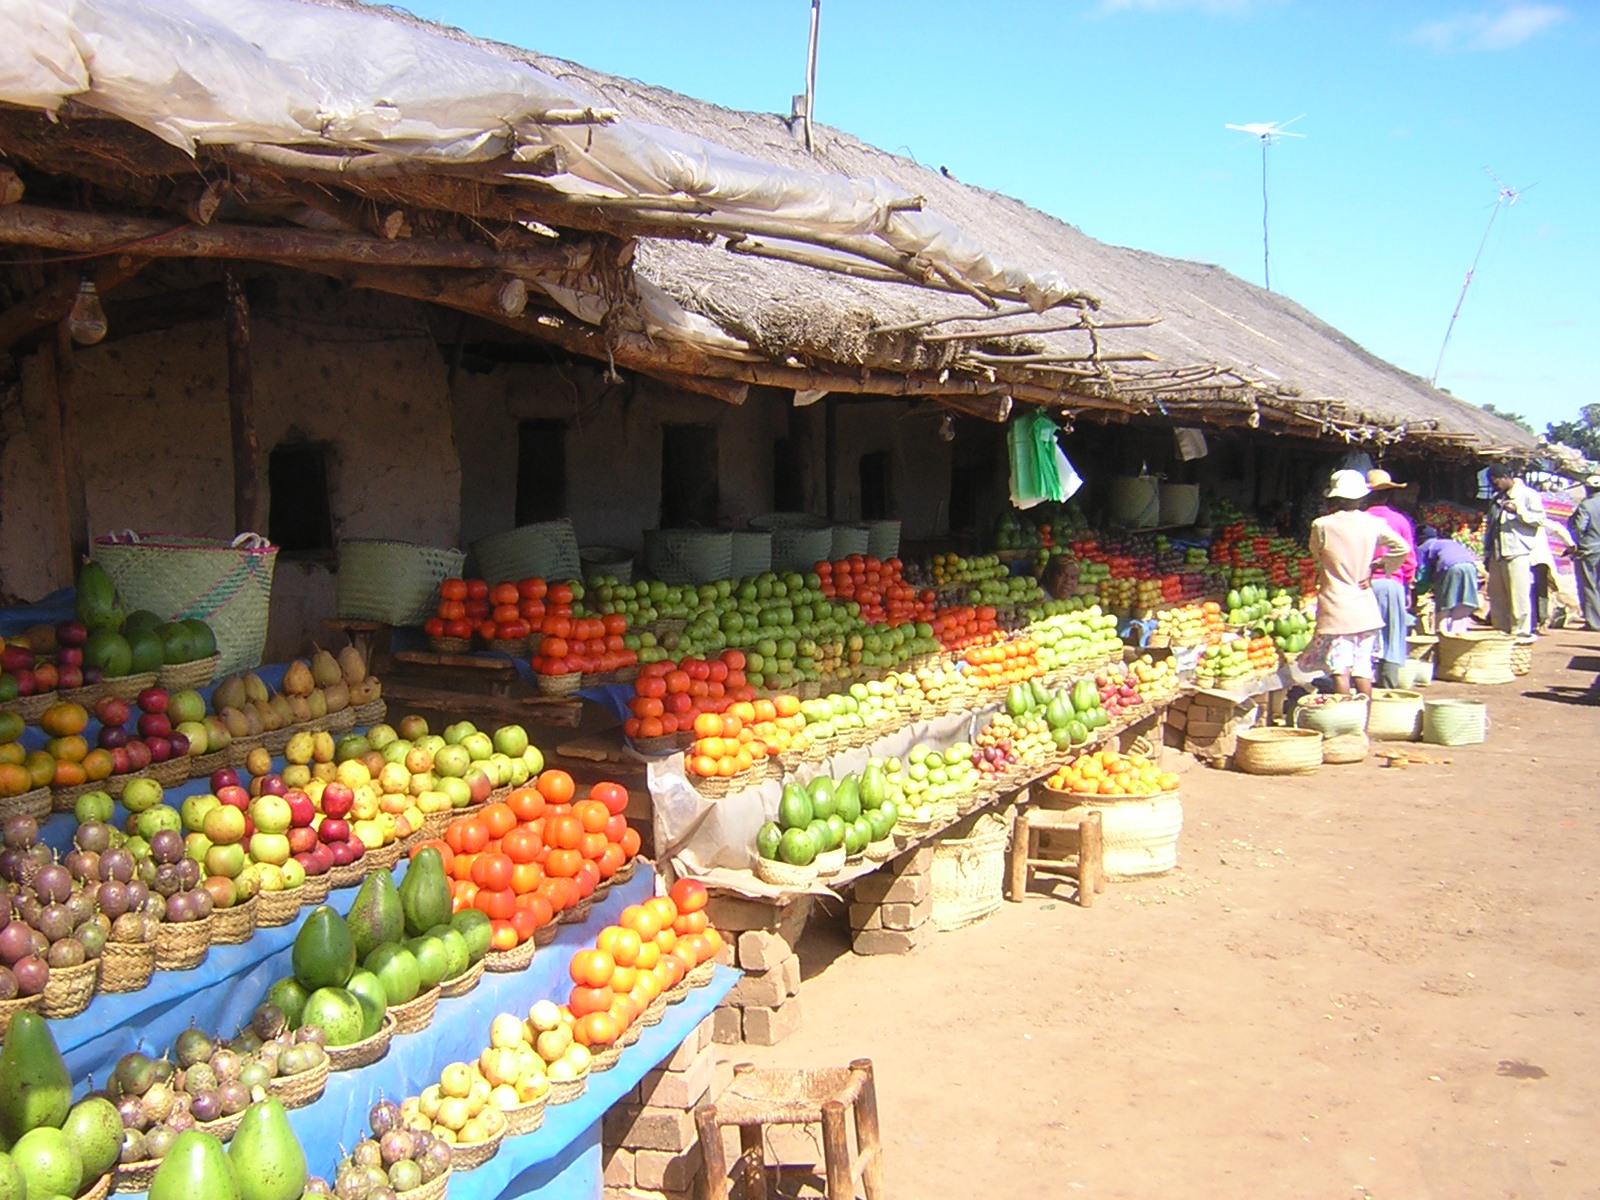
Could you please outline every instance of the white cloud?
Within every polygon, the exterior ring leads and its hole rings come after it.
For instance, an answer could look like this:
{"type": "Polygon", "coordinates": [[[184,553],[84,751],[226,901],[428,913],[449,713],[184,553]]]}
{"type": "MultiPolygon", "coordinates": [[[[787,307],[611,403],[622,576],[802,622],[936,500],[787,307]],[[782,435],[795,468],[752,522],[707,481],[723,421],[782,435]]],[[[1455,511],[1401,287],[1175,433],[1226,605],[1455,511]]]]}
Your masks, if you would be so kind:
{"type": "Polygon", "coordinates": [[[1533,3],[1510,3],[1497,9],[1463,12],[1441,20],[1424,24],[1412,31],[1408,40],[1440,53],[1468,51],[1493,51],[1514,48],[1565,20],[1570,14],[1560,5],[1533,3]]]}

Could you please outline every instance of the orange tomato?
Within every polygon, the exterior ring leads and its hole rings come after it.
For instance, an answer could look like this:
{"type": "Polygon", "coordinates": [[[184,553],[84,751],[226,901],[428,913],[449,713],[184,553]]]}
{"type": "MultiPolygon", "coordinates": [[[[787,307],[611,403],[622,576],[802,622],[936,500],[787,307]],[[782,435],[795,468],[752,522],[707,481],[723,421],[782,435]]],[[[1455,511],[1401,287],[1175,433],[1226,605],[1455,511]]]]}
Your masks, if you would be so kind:
{"type": "Polygon", "coordinates": [[[608,984],[616,965],[611,954],[602,949],[585,949],[575,953],[569,965],[569,972],[574,984],[594,988],[604,987],[608,984]]]}
{"type": "Polygon", "coordinates": [[[627,808],[629,796],[626,788],[616,782],[603,781],[595,784],[590,791],[590,798],[604,805],[610,815],[622,814],[627,808]]]}
{"type": "Polygon", "coordinates": [[[598,861],[610,844],[603,833],[583,833],[579,849],[585,860],[598,861]]]}
{"type": "Polygon", "coordinates": [[[474,900],[474,907],[483,912],[493,920],[508,920],[515,910],[515,894],[509,890],[490,890],[481,887],[474,900]]]}
{"type": "Polygon", "coordinates": [[[624,833],[619,843],[626,859],[631,859],[639,853],[642,843],[641,835],[637,831],[630,827],[624,833]]]}
{"type": "Polygon", "coordinates": [[[642,943],[640,935],[636,930],[621,926],[608,926],[597,936],[597,947],[611,955],[617,967],[632,967],[637,960],[642,943]]]}
{"type": "Polygon", "coordinates": [[[599,857],[595,860],[599,868],[602,879],[610,879],[627,861],[626,856],[619,844],[608,841],[599,857]]]}
{"type": "Polygon", "coordinates": [[[547,819],[544,831],[544,842],[553,848],[566,849],[577,849],[581,843],[584,830],[582,823],[574,815],[559,815],[547,819]]]}
{"type": "Polygon", "coordinates": [[[478,856],[472,867],[471,878],[480,888],[500,891],[510,889],[513,870],[515,865],[510,857],[502,853],[486,853],[478,856]]]}
{"type": "MultiPolygon", "coordinates": [[[[575,1024],[573,1030],[573,1040],[579,1044],[587,1047],[598,1046],[609,1046],[620,1036],[622,1027],[617,1018],[608,1010],[591,1010],[584,1013],[575,1024]]],[[[578,1013],[575,1005],[573,1011],[578,1013]]]]}
{"type": "Polygon", "coordinates": [[[673,928],[680,938],[687,936],[700,934],[707,928],[708,919],[705,913],[699,910],[692,912],[688,912],[681,914],[673,924],[673,928]]]}
{"type": "Polygon", "coordinates": [[[573,814],[581,823],[585,833],[602,833],[611,814],[606,806],[599,801],[585,799],[573,805],[573,814]]]}
{"type": "Polygon", "coordinates": [[[708,890],[700,881],[683,877],[675,882],[669,892],[669,896],[680,914],[689,914],[699,912],[706,907],[709,900],[708,890]]]}
{"type": "Polygon", "coordinates": [[[511,890],[520,897],[534,892],[545,878],[544,870],[539,864],[530,862],[516,864],[512,870],[511,890]]]}
{"type": "Polygon", "coordinates": [[[565,848],[551,849],[542,867],[546,875],[553,878],[574,879],[585,860],[578,850],[565,848]]]}
{"type": "Polygon", "coordinates": [[[519,826],[507,832],[502,841],[502,850],[515,864],[527,864],[535,862],[540,851],[543,847],[542,839],[531,829],[525,826],[519,826]]]}
{"type": "Polygon", "coordinates": [[[518,818],[510,806],[503,802],[496,802],[486,806],[479,815],[479,819],[483,821],[491,838],[501,838],[517,824],[518,818]]]}
{"type": "Polygon", "coordinates": [[[557,805],[570,803],[575,791],[574,781],[568,772],[557,769],[542,771],[537,780],[537,788],[548,804],[557,805]]]}
{"type": "Polygon", "coordinates": [[[660,931],[661,925],[657,915],[640,903],[625,908],[618,919],[621,926],[635,931],[642,940],[651,940],[660,931]]]}
{"type": "Polygon", "coordinates": [[[643,906],[656,915],[660,928],[669,929],[678,916],[678,911],[676,905],[669,896],[654,896],[645,901],[643,906]]]}

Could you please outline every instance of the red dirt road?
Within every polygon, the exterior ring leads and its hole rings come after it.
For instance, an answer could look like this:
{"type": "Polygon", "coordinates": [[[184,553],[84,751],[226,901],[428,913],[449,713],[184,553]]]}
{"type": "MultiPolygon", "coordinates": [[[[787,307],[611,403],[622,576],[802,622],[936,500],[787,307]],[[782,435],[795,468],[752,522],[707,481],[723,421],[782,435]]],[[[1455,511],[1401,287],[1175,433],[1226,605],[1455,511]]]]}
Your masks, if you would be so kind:
{"type": "MultiPolygon", "coordinates": [[[[1494,724],[1486,746],[1426,750],[1449,764],[1383,770],[1376,763],[1325,768],[1311,777],[1268,780],[1187,765],[1181,869],[1161,879],[1111,885],[1092,911],[1038,895],[903,958],[860,958],[843,952],[842,917],[814,918],[805,943],[804,1029],[775,1048],[728,1047],[727,1057],[770,1065],[836,1064],[867,1055],[876,1063],[890,1190],[895,1197],[1304,1197],[1568,1198],[1600,1196],[1600,696],[1600,634],[1556,634],[1540,643],[1531,677],[1487,690],[1436,685],[1429,694],[1485,694],[1494,724]]],[[[812,1158],[783,1141],[789,1162],[812,1158]]]]}

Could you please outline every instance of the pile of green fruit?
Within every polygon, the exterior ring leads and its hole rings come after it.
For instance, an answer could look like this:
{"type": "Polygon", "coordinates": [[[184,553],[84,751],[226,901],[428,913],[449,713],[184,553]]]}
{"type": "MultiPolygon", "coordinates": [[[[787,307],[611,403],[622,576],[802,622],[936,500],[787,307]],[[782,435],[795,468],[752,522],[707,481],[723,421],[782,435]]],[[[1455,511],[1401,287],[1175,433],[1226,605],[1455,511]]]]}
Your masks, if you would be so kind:
{"type": "Polygon", "coordinates": [[[83,666],[99,669],[107,678],[143,673],[208,658],[217,653],[215,634],[203,620],[191,619],[169,622],[147,609],[125,613],[112,581],[103,568],[91,561],[81,566],[76,585],[76,615],[88,634],[82,645],[83,666]]]}
{"type": "Polygon", "coordinates": [[[1314,622],[1302,612],[1293,608],[1265,622],[1265,631],[1270,635],[1280,652],[1286,657],[1298,655],[1308,646],[1314,631],[1314,622]]]}
{"type": "Polygon", "coordinates": [[[404,1004],[471,969],[489,950],[490,920],[483,912],[471,908],[452,915],[450,894],[439,851],[427,846],[415,855],[398,889],[388,869],[367,875],[346,917],[324,904],[310,912],[296,935],[291,955],[293,973],[275,982],[267,992],[267,1003],[282,1012],[289,1029],[317,1028],[328,1046],[350,1045],[375,1035],[382,1026],[386,1009],[404,1004]]]}
{"type": "Polygon", "coordinates": [[[756,852],[761,858],[798,867],[810,866],[820,856],[840,849],[847,858],[861,854],[869,844],[889,838],[898,819],[898,806],[892,801],[886,777],[881,767],[870,763],[864,771],[837,779],[818,777],[807,786],[792,783],[785,785],[779,802],[777,819],[763,824],[756,835],[756,852]]]}
{"type": "Polygon", "coordinates": [[[925,823],[936,818],[938,808],[954,805],[974,790],[978,783],[978,773],[973,761],[973,747],[967,742],[957,742],[941,750],[919,743],[913,746],[903,761],[896,757],[883,760],[878,764],[884,773],[890,795],[900,797],[901,811],[910,819],[925,823]]]}
{"type": "Polygon", "coordinates": [[[123,1125],[114,1104],[104,1097],[90,1096],[73,1105],[68,1071],[44,1019],[26,1009],[14,1015],[0,1053],[0,1197],[24,1199],[79,1196],[119,1162],[123,1125]]]}

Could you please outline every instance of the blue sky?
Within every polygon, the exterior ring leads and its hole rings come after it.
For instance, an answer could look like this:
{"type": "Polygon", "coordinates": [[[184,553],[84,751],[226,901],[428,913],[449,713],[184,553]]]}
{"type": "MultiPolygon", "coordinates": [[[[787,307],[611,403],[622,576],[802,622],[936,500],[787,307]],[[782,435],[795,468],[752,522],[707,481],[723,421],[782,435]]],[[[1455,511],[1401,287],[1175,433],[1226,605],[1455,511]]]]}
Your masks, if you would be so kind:
{"type": "MultiPolygon", "coordinates": [[[[1600,4],[1490,0],[1384,4],[1362,0],[1018,0],[989,6],[943,0],[823,0],[817,119],[1047,210],[1102,240],[1220,264],[1258,284],[1261,280],[1259,143],[1223,125],[1305,116],[1293,128],[1308,135],[1271,149],[1272,284],[1383,357],[1425,377],[1431,374],[1447,322],[1497,195],[1485,166],[1514,186],[1538,185],[1497,219],[1438,380],[1460,397],[1524,413],[1539,427],[1600,399],[1593,380],[1600,371],[1600,230],[1600,137],[1594,118],[1600,60],[1600,4]]],[[[481,0],[415,0],[406,6],[424,17],[739,108],[784,112],[802,86],[809,0],[702,0],[695,4],[617,0],[598,6],[481,0]]]]}

